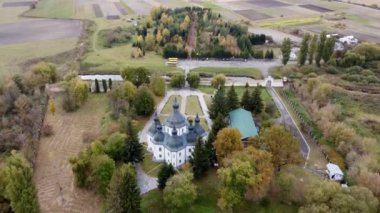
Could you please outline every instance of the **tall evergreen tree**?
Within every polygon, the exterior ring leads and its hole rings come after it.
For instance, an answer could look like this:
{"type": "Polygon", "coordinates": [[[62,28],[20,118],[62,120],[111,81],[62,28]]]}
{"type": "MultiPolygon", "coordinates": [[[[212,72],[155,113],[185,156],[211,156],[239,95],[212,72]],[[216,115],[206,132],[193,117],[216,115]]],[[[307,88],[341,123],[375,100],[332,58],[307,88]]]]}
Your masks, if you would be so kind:
{"type": "Polygon", "coordinates": [[[260,114],[262,112],[263,108],[263,102],[261,96],[261,87],[259,86],[257,86],[252,93],[251,100],[251,111],[256,114],[260,114]]]}
{"type": "Polygon", "coordinates": [[[107,83],[105,79],[102,79],[103,92],[105,92],[106,93],[108,88],[107,87],[107,83]]]}
{"type": "Polygon", "coordinates": [[[95,93],[100,93],[100,88],[98,79],[95,79],[95,93]]]}
{"type": "Polygon", "coordinates": [[[112,79],[110,77],[108,80],[109,89],[111,90],[112,88],[112,79]]]}
{"type": "Polygon", "coordinates": [[[246,110],[251,110],[250,103],[251,105],[250,100],[250,95],[249,90],[247,87],[245,91],[242,96],[240,104],[242,108],[244,108],[246,110]]]}
{"type": "Polygon", "coordinates": [[[228,111],[231,111],[238,108],[239,106],[239,101],[238,96],[235,90],[234,85],[232,85],[227,94],[227,98],[226,101],[227,101],[226,103],[228,111]]]}
{"type": "Polygon", "coordinates": [[[216,118],[213,122],[212,127],[207,139],[206,145],[205,145],[209,158],[211,164],[215,163],[217,160],[214,146],[213,145],[214,142],[219,131],[224,128],[227,127],[227,123],[225,121],[224,116],[220,113],[219,113],[216,118]]]}
{"type": "Polygon", "coordinates": [[[324,31],[320,34],[319,43],[318,41],[318,46],[316,54],[316,58],[315,59],[317,66],[320,66],[320,63],[323,55],[325,43],[326,41],[326,32],[324,31]]]}
{"type": "Polygon", "coordinates": [[[334,52],[335,44],[335,38],[331,37],[327,39],[325,45],[323,52],[322,57],[324,61],[324,63],[327,63],[330,59],[334,52]]]}
{"type": "Polygon", "coordinates": [[[115,171],[110,182],[106,202],[106,206],[107,212],[118,213],[137,213],[141,212],[140,202],[141,203],[140,191],[137,184],[136,173],[134,168],[132,164],[123,164],[119,169],[115,171]]]}
{"type": "Polygon", "coordinates": [[[11,204],[12,210],[17,213],[35,213],[39,212],[39,205],[37,196],[37,192],[33,180],[33,173],[32,168],[28,161],[20,154],[12,150],[12,155],[7,159],[7,163],[5,171],[6,177],[5,191],[6,197],[10,200],[11,204]]]}
{"type": "Polygon", "coordinates": [[[195,180],[196,179],[198,179],[206,172],[210,165],[210,161],[208,153],[205,145],[203,140],[200,138],[198,138],[195,146],[194,151],[190,159],[190,163],[192,164],[192,168],[195,180]]]}
{"type": "Polygon", "coordinates": [[[227,115],[228,111],[227,107],[226,106],[226,99],[224,89],[223,87],[222,87],[218,89],[214,96],[212,100],[212,104],[211,105],[209,114],[211,119],[215,119],[219,113],[220,113],[225,116],[227,115]]]}
{"type": "Polygon", "coordinates": [[[287,64],[290,58],[291,48],[291,40],[289,38],[285,38],[283,41],[281,48],[282,56],[282,62],[285,66],[287,64]]]}
{"type": "Polygon", "coordinates": [[[137,131],[133,124],[131,119],[128,119],[126,127],[127,140],[126,143],[126,151],[125,156],[124,158],[125,162],[132,162],[130,163],[138,162],[142,162],[144,158],[143,151],[143,147],[139,140],[137,131]]]}
{"type": "Polygon", "coordinates": [[[301,43],[300,52],[299,50],[298,57],[298,61],[299,65],[303,66],[305,63],[307,59],[308,50],[309,46],[309,42],[310,36],[309,34],[305,34],[301,43]]]}
{"type": "Polygon", "coordinates": [[[312,64],[314,60],[315,53],[317,48],[318,36],[319,35],[314,35],[310,43],[309,50],[309,59],[308,57],[309,64],[312,64]]]}
{"type": "Polygon", "coordinates": [[[174,166],[173,168],[172,164],[167,164],[165,163],[161,168],[158,174],[158,178],[157,180],[158,184],[158,188],[162,190],[166,187],[166,183],[168,179],[174,175],[175,173],[174,166]]]}

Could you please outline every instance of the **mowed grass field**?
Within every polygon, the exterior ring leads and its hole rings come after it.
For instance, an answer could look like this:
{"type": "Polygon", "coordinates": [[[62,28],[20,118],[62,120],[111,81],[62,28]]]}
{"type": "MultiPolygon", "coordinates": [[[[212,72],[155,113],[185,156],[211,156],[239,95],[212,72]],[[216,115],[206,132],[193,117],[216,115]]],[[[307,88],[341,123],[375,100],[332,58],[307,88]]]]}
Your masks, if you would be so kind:
{"type": "Polygon", "coordinates": [[[317,23],[321,21],[321,18],[319,17],[312,17],[308,18],[294,18],[285,20],[270,22],[266,22],[258,23],[257,26],[262,27],[282,27],[294,25],[302,25],[306,24],[317,23]]]}
{"type": "Polygon", "coordinates": [[[38,4],[37,4],[36,8],[25,14],[28,16],[45,17],[52,18],[73,18],[75,14],[75,4],[74,0],[39,0],[38,4]]]}
{"type": "Polygon", "coordinates": [[[181,71],[176,67],[168,66],[165,64],[165,60],[161,56],[154,52],[146,52],[145,56],[141,58],[132,58],[131,53],[133,50],[131,43],[126,45],[118,46],[110,48],[99,48],[94,51],[90,52],[86,55],[81,63],[81,73],[112,73],[119,72],[121,67],[138,67],[142,66],[153,72],[167,73],[181,71]]]}
{"type": "Polygon", "coordinates": [[[0,78],[10,76],[14,74],[20,73],[24,71],[20,65],[28,60],[37,58],[41,58],[58,54],[72,49],[75,47],[77,40],[76,38],[71,38],[67,39],[46,41],[39,41],[26,43],[6,45],[0,45],[0,53],[1,57],[0,62],[0,78]]]}
{"type": "Polygon", "coordinates": [[[189,115],[194,115],[198,114],[199,116],[203,116],[203,112],[198,99],[198,96],[187,96],[186,109],[186,114],[189,115]]]}
{"type": "Polygon", "coordinates": [[[164,106],[164,107],[160,113],[161,114],[170,114],[173,110],[173,106],[175,98],[177,99],[177,102],[179,105],[180,108],[181,106],[182,97],[178,95],[172,95],[174,96],[170,96],[170,97],[164,106]]]}
{"type": "Polygon", "coordinates": [[[223,74],[227,76],[247,76],[251,77],[255,79],[262,79],[262,76],[260,70],[256,68],[236,68],[230,67],[232,68],[216,67],[199,67],[201,68],[196,68],[191,70],[191,72],[195,73],[204,74],[210,75],[223,74]]]}

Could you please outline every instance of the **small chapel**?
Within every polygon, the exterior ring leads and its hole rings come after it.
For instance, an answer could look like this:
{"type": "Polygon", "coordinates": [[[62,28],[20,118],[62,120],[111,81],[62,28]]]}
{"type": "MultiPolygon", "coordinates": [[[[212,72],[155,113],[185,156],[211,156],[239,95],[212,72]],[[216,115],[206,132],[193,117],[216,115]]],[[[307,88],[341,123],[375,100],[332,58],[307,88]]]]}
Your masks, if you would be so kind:
{"type": "Polygon", "coordinates": [[[200,124],[200,119],[197,113],[193,123],[192,119],[187,120],[185,116],[179,111],[179,105],[175,98],[173,106],[173,110],[162,125],[156,112],[154,116],[154,121],[147,134],[148,147],[147,150],[153,154],[153,161],[160,162],[165,162],[178,168],[189,160],[194,150],[195,144],[198,137],[204,139],[207,137],[207,133],[200,124]]]}

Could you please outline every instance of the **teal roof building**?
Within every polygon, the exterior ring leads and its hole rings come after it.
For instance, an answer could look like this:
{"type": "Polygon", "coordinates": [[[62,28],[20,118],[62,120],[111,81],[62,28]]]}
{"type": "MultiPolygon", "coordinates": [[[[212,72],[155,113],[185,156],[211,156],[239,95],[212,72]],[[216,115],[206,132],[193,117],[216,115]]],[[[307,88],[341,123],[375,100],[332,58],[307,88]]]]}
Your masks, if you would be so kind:
{"type": "Polygon", "coordinates": [[[258,135],[258,130],[252,117],[252,113],[242,108],[239,108],[234,110],[229,113],[229,123],[231,128],[235,128],[239,129],[241,136],[241,140],[246,140],[251,137],[254,137],[258,135]]]}

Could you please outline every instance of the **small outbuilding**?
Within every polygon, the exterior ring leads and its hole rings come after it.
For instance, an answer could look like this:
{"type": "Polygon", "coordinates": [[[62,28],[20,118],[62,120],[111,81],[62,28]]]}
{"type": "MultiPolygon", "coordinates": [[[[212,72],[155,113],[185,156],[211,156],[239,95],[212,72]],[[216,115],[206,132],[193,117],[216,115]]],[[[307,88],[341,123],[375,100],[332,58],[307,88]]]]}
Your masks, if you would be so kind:
{"type": "Polygon", "coordinates": [[[329,162],[326,166],[327,170],[326,171],[328,175],[330,180],[338,181],[342,181],[344,179],[344,175],[342,171],[339,167],[338,165],[330,163],[329,162]]]}
{"type": "Polygon", "coordinates": [[[241,135],[241,139],[244,141],[248,140],[250,137],[254,137],[258,135],[258,130],[253,119],[251,112],[248,111],[242,108],[239,108],[234,110],[229,113],[229,125],[231,128],[235,128],[239,129],[241,135]]]}

